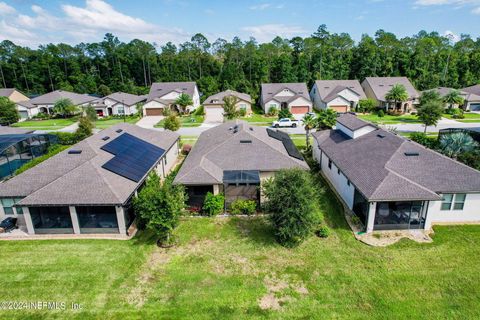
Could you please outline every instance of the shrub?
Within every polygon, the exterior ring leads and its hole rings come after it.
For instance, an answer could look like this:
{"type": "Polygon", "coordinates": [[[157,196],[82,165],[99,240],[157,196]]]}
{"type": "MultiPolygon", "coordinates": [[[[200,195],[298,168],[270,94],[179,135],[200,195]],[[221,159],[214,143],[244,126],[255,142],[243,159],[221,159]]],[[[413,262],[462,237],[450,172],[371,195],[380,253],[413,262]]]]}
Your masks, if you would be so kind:
{"type": "Polygon", "coordinates": [[[360,225],[361,221],[359,217],[355,215],[353,215],[351,219],[352,223],[355,225],[360,225]]]}
{"type": "Polygon", "coordinates": [[[174,114],[174,112],[170,109],[172,108],[167,107],[165,108],[163,108],[163,116],[168,117],[174,114]]]}
{"type": "Polygon", "coordinates": [[[224,198],[223,194],[219,194],[215,195],[210,192],[208,192],[205,198],[204,203],[202,209],[202,213],[208,216],[214,216],[220,214],[224,209],[224,198]]]}
{"type": "Polygon", "coordinates": [[[46,113],[41,112],[37,114],[32,117],[32,119],[36,119],[41,120],[49,119],[51,117],[50,115],[46,113]]]}
{"type": "Polygon", "coordinates": [[[205,115],[204,106],[202,105],[196,109],[194,113],[194,115],[200,116],[204,116],[205,115]]]}
{"type": "Polygon", "coordinates": [[[315,232],[318,237],[325,238],[329,237],[331,233],[331,231],[329,227],[325,225],[321,225],[315,232]]]}
{"type": "Polygon", "coordinates": [[[17,122],[20,120],[20,116],[16,108],[16,105],[6,97],[0,97],[0,125],[9,125],[17,122]]]}
{"type": "Polygon", "coordinates": [[[385,115],[385,113],[383,109],[381,109],[377,111],[377,116],[380,117],[384,117],[385,115]]]}
{"type": "Polygon", "coordinates": [[[283,109],[278,112],[278,117],[279,119],[284,118],[291,118],[292,116],[291,112],[287,109],[283,109]]]}
{"type": "Polygon", "coordinates": [[[463,119],[465,118],[463,110],[458,108],[450,108],[452,109],[447,109],[448,113],[452,115],[452,118],[457,119],[463,119]]]}
{"type": "Polygon", "coordinates": [[[256,211],[257,202],[253,200],[249,200],[239,199],[234,201],[231,205],[230,209],[232,214],[237,215],[241,214],[246,215],[253,215],[256,211]]]}
{"type": "Polygon", "coordinates": [[[246,109],[244,108],[240,108],[238,112],[239,116],[241,117],[245,117],[246,115],[246,109]]]}
{"type": "Polygon", "coordinates": [[[182,146],[182,148],[181,153],[185,155],[189,154],[190,150],[191,152],[192,146],[188,144],[186,144],[182,146]]]}
{"type": "Polygon", "coordinates": [[[75,132],[76,138],[80,141],[91,135],[92,135],[93,125],[91,121],[86,117],[80,117],[79,122],[78,128],[75,132]]]}
{"type": "Polygon", "coordinates": [[[372,112],[376,107],[376,102],[374,99],[370,99],[360,99],[358,105],[358,111],[361,112],[372,112]]]}
{"type": "Polygon", "coordinates": [[[176,115],[172,114],[166,118],[163,125],[165,130],[177,131],[180,127],[181,125],[180,121],[176,115]]]}
{"type": "Polygon", "coordinates": [[[413,141],[418,143],[428,148],[433,149],[437,149],[439,146],[438,140],[434,138],[428,137],[425,133],[419,132],[414,132],[409,135],[409,138],[413,141]]]}
{"type": "Polygon", "coordinates": [[[276,116],[278,113],[278,109],[275,107],[270,107],[268,110],[267,115],[270,116],[276,116]]]}
{"type": "Polygon", "coordinates": [[[58,138],[58,143],[62,145],[71,145],[76,143],[79,142],[78,137],[75,133],[63,132],[54,132],[50,133],[53,134],[57,136],[58,138]]]}

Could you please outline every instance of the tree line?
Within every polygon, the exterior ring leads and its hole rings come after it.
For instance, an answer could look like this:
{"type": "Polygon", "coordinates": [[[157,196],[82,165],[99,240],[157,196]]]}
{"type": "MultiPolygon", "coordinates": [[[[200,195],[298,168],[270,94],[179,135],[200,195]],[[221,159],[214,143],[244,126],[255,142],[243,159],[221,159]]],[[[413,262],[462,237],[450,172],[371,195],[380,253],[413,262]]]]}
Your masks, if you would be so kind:
{"type": "Polygon", "coordinates": [[[310,87],[316,79],[363,79],[368,76],[407,76],[419,90],[443,86],[459,88],[480,82],[480,38],[473,39],[468,35],[462,35],[460,40],[454,43],[450,39],[435,32],[422,31],[410,37],[399,38],[392,33],[380,29],[372,36],[365,34],[357,44],[347,33],[332,33],[322,24],[310,37],[285,39],[277,37],[270,42],[259,44],[254,38],[244,41],[237,37],[230,42],[220,38],[212,43],[202,34],[196,34],[188,41],[178,45],[169,42],[158,48],[154,44],[137,39],[124,43],[112,34],[106,34],[102,42],[83,43],[73,46],[64,43],[43,45],[35,49],[15,45],[12,41],[5,40],[0,43],[0,86],[17,88],[30,95],[40,94],[59,89],[83,93],[103,95],[118,91],[140,94],[147,93],[152,82],[173,81],[196,81],[203,98],[222,90],[231,89],[248,93],[254,98],[258,98],[261,82],[306,82],[310,87]]]}

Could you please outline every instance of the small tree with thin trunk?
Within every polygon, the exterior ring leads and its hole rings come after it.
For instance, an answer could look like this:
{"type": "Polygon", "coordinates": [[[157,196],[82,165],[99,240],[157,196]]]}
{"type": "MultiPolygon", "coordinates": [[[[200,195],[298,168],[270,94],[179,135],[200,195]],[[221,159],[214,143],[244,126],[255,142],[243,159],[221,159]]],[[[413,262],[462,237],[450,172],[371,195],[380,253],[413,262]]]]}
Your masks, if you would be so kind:
{"type": "Polygon", "coordinates": [[[322,130],[331,129],[334,125],[335,127],[337,116],[337,112],[332,109],[326,109],[320,111],[317,116],[316,123],[316,128],[322,130]]]}
{"type": "Polygon", "coordinates": [[[236,104],[237,104],[239,100],[236,96],[231,95],[229,96],[225,96],[223,99],[224,104],[223,105],[224,113],[224,117],[230,120],[237,118],[239,116],[239,112],[236,109],[236,104]]]}
{"type": "Polygon", "coordinates": [[[408,100],[409,96],[404,86],[400,84],[395,84],[385,96],[386,101],[394,101],[395,106],[394,108],[395,110],[398,102],[403,102],[408,100]]]}
{"type": "Polygon", "coordinates": [[[308,114],[304,116],[304,117],[302,120],[303,125],[304,125],[306,136],[306,144],[307,150],[310,146],[310,141],[309,136],[310,138],[310,132],[316,125],[316,120],[312,115],[308,114]]]}
{"type": "Polygon", "coordinates": [[[442,103],[443,102],[432,100],[427,102],[423,105],[417,108],[417,118],[425,125],[424,132],[426,133],[428,126],[436,126],[438,122],[442,117],[444,109],[442,103]]]}
{"type": "Polygon", "coordinates": [[[58,115],[65,117],[72,116],[77,110],[76,106],[75,106],[71,100],[67,98],[63,98],[56,101],[53,108],[53,112],[58,115]]]}
{"type": "Polygon", "coordinates": [[[190,95],[183,93],[179,95],[179,97],[175,100],[175,104],[181,108],[179,111],[182,113],[185,113],[187,107],[193,105],[193,101],[190,95]]]}
{"type": "Polygon", "coordinates": [[[451,109],[452,109],[454,105],[462,106],[464,102],[464,98],[463,98],[458,90],[451,90],[449,93],[444,96],[443,101],[448,104],[448,108],[451,109]]]}

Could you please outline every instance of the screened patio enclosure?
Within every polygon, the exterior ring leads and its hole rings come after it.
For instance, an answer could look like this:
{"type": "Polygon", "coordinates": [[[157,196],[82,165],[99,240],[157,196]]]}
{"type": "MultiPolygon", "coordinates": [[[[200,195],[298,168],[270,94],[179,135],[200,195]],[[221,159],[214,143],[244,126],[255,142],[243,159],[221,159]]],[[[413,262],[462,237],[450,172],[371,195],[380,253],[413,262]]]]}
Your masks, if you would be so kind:
{"type": "Polygon", "coordinates": [[[255,200],[258,204],[260,197],[260,176],[259,171],[251,170],[233,170],[231,171],[224,171],[223,176],[224,189],[225,199],[225,205],[228,209],[233,201],[240,199],[247,200],[255,200]]]}
{"type": "Polygon", "coordinates": [[[424,229],[428,205],[422,201],[399,201],[395,202],[377,202],[374,224],[374,230],[390,230],[413,229],[424,229]]]}

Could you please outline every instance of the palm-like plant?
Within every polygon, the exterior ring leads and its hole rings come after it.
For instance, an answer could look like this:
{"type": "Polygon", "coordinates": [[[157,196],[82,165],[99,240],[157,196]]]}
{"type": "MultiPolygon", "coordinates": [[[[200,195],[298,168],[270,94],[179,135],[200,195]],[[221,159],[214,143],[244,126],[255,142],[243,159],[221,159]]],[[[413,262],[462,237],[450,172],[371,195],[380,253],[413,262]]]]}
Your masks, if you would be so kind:
{"type": "Polygon", "coordinates": [[[309,141],[310,131],[314,128],[315,128],[317,121],[312,115],[308,114],[303,117],[302,122],[304,126],[306,134],[306,145],[307,149],[308,149],[310,145],[309,141]]]}
{"type": "Polygon", "coordinates": [[[464,101],[464,98],[463,98],[458,90],[451,90],[449,93],[444,96],[443,101],[448,104],[449,104],[449,109],[452,109],[454,105],[458,105],[459,106],[463,105],[464,101]]]}
{"type": "Polygon", "coordinates": [[[317,128],[321,130],[330,129],[334,126],[335,126],[337,117],[337,112],[332,109],[327,109],[325,110],[321,110],[318,114],[317,116],[316,127],[317,128]]]}
{"type": "Polygon", "coordinates": [[[178,96],[178,97],[175,101],[175,103],[176,105],[181,107],[181,110],[178,110],[183,113],[185,112],[187,107],[191,105],[193,105],[193,101],[191,97],[187,94],[183,93],[178,96]]]}
{"type": "Polygon", "coordinates": [[[394,101],[395,107],[396,108],[398,102],[403,102],[408,100],[409,96],[404,86],[400,84],[395,84],[385,96],[386,101],[394,101]]]}
{"type": "Polygon", "coordinates": [[[479,145],[469,134],[461,132],[457,132],[459,133],[454,133],[442,135],[440,139],[440,146],[442,153],[448,156],[456,159],[460,154],[472,151],[476,149],[479,145]]]}

